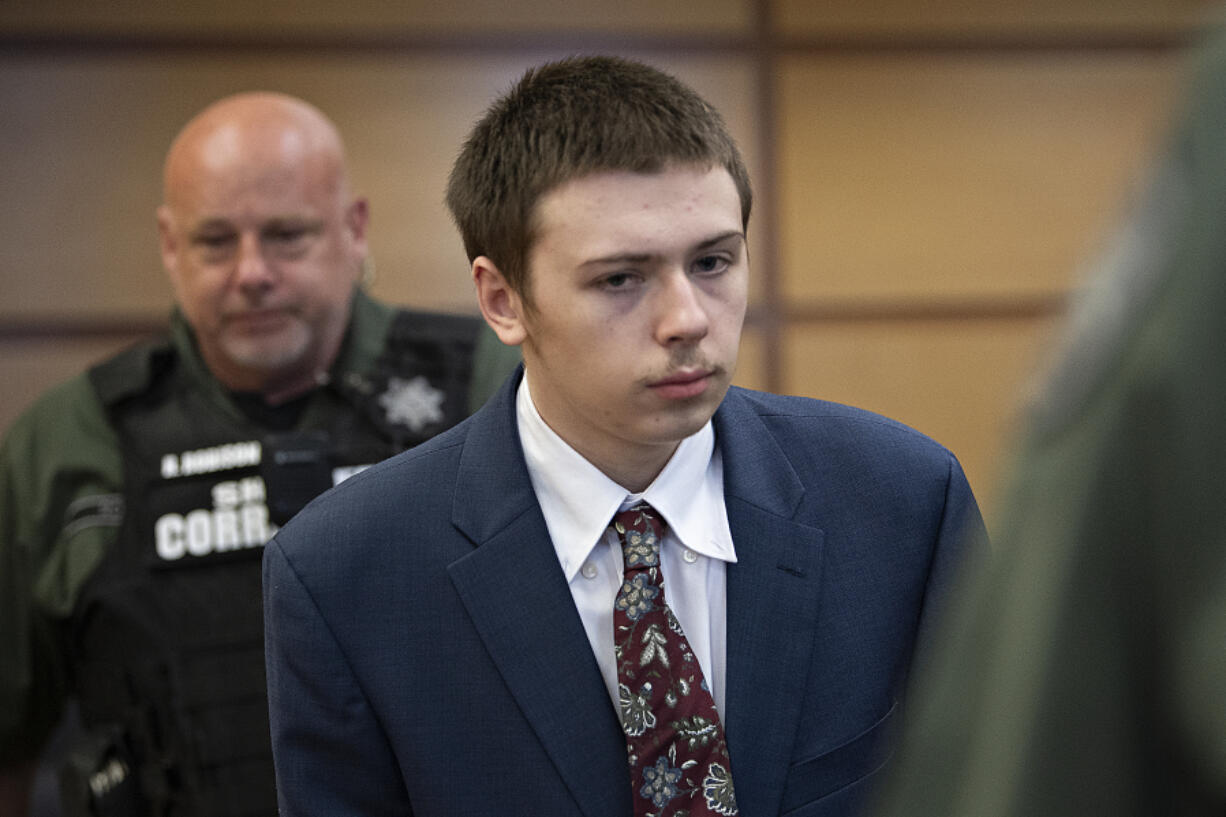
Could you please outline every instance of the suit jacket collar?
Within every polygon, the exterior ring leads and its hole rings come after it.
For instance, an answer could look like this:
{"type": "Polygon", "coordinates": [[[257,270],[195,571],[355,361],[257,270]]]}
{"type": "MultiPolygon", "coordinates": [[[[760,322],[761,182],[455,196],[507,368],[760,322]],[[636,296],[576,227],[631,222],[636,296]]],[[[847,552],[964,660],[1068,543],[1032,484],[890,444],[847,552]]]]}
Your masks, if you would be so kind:
{"type": "Polygon", "coordinates": [[[515,420],[515,394],[523,374],[522,363],[482,409],[470,418],[459,465],[453,508],[453,521],[457,528],[477,545],[484,543],[521,515],[536,509],[536,502],[524,458],[515,420]]]}
{"type": "Polygon", "coordinates": [[[778,814],[795,735],[800,722],[816,633],[824,531],[793,519],[807,492],[791,464],[790,448],[771,431],[747,392],[733,388],[714,417],[717,439],[724,456],[726,503],[738,560],[727,571],[727,705],[726,730],[738,803],[742,814],[778,814]]]}
{"type": "Polygon", "coordinates": [[[477,545],[472,552],[449,566],[449,574],[489,654],[546,751],[586,817],[620,817],[631,812],[629,778],[624,740],[617,715],[610,701],[532,488],[516,429],[514,397],[522,372],[522,367],[470,421],[460,461],[453,511],[454,525],[477,545]]]}

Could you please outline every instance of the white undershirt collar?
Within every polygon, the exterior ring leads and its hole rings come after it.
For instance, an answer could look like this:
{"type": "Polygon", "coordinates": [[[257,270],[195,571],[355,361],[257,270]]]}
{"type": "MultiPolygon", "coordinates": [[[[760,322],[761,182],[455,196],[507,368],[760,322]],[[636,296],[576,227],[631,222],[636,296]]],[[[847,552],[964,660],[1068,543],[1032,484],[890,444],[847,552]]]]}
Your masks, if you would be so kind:
{"type": "Polygon", "coordinates": [[[709,420],[699,431],[681,441],[665,468],[641,494],[629,493],[578,453],[547,425],[534,406],[526,376],[521,382],[517,395],[517,419],[529,474],[567,582],[571,582],[603,535],[614,513],[643,500],[654,506],[683,546],[707,557],[733,563],[737,561],[724,505],[721,456],[715,446],[714,428],[709,420]]]}

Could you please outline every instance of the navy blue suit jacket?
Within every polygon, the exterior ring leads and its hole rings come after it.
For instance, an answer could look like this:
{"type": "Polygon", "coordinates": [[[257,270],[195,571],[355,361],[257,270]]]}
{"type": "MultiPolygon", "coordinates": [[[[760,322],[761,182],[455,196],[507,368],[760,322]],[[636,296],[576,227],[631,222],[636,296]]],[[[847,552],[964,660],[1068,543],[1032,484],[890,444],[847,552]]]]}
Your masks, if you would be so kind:
{"type": "MultiPolygon", "coordinates": [[[[531,487],[516,428],[514,376],[482,411],[445,434],[367,470],[316,500],[276,535],[264,554],[267,647],[272,732],[282,814],[629,817],[631,809],[625,742],[531,487]]],[[[894,722],[909,665],[965,543],[964,533],[982,535],[982,519],[958,463],[947,450],[907,427],[870,413],[834,404],[731,388],[713,420],[723,455],[727,512],[739,562],[727,569],[726,731],[739,806],[746,817],[852,814],[883,761],[881,741],[894,722]]]]}

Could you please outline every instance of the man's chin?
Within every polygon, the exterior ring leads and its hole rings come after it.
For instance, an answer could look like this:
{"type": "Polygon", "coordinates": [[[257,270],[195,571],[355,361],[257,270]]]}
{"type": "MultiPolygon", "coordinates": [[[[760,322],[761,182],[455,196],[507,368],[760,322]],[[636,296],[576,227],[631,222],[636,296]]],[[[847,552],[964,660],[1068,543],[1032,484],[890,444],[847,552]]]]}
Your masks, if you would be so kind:
{"type": "Polygon", "coordinates": [[[677,442],[696,433],[711,419],[719,405],[722,395],[727,391],[725,387],[711,394],[690,401],[685,405],[675,405],[660,417],[660,421],[654,430],[659,442],[677,442]],[[715,399],[718,393],[719,399],[715,399]]]}
{"type": "Polygon", "coordinates": [[[273,337],[264,337],[258,338],[248,337],[228,339],[223,348],[227,356],[233,364],[253,372],[268,374],[274,374],[299,367],[306,356],[310,340],[302,333],[292,332],[273,337]]]}

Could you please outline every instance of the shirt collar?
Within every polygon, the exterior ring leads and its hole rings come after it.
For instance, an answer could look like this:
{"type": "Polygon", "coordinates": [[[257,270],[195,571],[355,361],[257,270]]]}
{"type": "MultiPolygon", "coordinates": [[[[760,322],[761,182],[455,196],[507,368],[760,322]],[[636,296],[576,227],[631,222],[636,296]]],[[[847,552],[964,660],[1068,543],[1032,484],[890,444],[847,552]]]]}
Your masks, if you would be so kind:
{"type": "Polygon", "coordinates": [[[705,556],[728,562],[736,561],[724,500],[722,457],[716,442],[712,424],[709,420],[699,431],[682,441],[664,469],[641,495],[628,497],[624,506],[628,507],[640,499],[651,504],[664,519],[683,546],[705,556]]]}
{"type": "Polygon", "coordinates": [[[615,512],[644,500],[655,507],[682,545],[703,555],[729,562],[736,562],[723,496],[722,460],[715,444],[713,425],[708,421],[699,431],[682,441],[662,471],[642,494],[630,494],[579,454],[542,420],[531,398],[527,377],[522,378],[517,394],[517,422],[530,478],[567,581],[572,580],[601,539],[615,512]]]}

